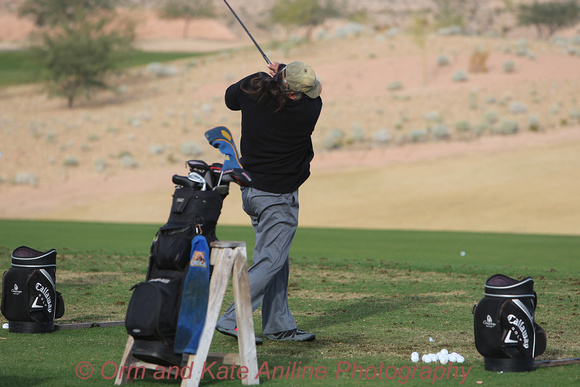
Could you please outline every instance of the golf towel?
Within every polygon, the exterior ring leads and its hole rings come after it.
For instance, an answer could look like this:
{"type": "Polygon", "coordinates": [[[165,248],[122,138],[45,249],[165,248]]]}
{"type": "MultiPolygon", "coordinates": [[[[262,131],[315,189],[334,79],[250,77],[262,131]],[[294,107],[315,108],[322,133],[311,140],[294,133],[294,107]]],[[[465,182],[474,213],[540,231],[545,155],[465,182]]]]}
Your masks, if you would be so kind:
{"type": "Polygon", "coordinates": [[[209,247],[205,236],[197,235],[192,241],[191,256],[190,263],[187,275],[185,279],[177,328],[175,339],[174,349],[175,353],[182,353],[195,354],[197,350],[198,345],[205,322],[208,304],[209,292],[209,247]]]}
{"type": "Polygon", "coordinates": [[[239,159],[239,155],[231,133],[226,127],[219,126],[209,130],[205,133],[205,137],[212,146],[219,149],[226,157],[223,166],[223,171],[231,169],[242,169],[239,159]]]}

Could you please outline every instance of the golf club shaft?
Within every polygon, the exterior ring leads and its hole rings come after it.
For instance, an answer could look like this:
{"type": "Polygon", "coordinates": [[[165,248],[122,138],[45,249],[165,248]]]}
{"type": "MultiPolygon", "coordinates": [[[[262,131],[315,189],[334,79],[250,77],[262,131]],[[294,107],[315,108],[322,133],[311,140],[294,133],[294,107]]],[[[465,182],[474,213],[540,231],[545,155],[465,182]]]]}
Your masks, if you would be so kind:
{"type": "Polygon", "coordinates": [[[568,365],[575,365],[580,364],[580,358],[571,358],[569,359],[560,359],[552,360],[540,361],[536,361],[534,367],[537,368],[568,365]]]}
{"type": "Polygon", "coordinates": [[[236,18],[240,24],[244,29],[255,45],[259,51],[261,53],[267,64],[271,64],[271,62],[269,59],[260,47],[256,41],[245,26],[241,20],[226,0],[224,0],[225,3],[236,18]]]}

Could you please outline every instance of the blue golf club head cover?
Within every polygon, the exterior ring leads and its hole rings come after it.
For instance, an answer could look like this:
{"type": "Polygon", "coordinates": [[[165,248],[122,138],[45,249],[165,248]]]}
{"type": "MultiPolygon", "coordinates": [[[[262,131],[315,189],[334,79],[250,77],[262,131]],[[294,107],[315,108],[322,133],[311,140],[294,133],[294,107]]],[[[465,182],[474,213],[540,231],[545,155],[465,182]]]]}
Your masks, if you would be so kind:
{"type": "Polygon", "coordinates": [[[210,144],[214,147],[219,149],[222,154],[227,155],[223,164],[223,170],[234,169],[243,169],[239,160],[239,155],[231,133],[226,127],[219,126],[209,130],[204,134],[210,144]]]}
{"type": "Polygon", "coordinates": [[[175,339],[174,349],[175,353],[181,353],[196,354],[197,349],[204,326],[207,312],[209,295],[209,268],[210,260],[208,243],[204,236],[198,235],[192,240],[191,257],[190,263],[187,275],[185,279],[178,322],[175,339]]]}

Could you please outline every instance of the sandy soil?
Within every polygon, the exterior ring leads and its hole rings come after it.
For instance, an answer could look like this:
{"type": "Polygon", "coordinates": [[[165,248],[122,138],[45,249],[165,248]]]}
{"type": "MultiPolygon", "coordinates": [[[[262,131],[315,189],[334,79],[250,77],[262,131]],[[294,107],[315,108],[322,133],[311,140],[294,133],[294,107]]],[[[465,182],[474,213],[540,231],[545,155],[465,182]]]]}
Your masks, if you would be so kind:
{"type": "MultiPolygon", "coordinates": [[[[264,46],[270,59],[282,61],[301,59],[311,63],[324,83],[324,110],[314,137],[317,155],[312,166],[312,176],[301,190],[301,225],[306,226],[580,234],[580,123],[573,113],[580,109],[579,58],[550,43],[527,41],[529,56],[515,55],[516,40],[430,36],[423,65],[423,54],[409,37],[367,32],[361,36],[314,41],[304,45],[264,46]],[[488,73],[469,74],[466,82],[453,82],[452,77],[459,70],[467,71],[470,56],[477,47],[489,50],[488,73]],[[435,124],[428,119],[436,117],[451,131],[448,139],[413,142],[415,133],[435,124]],[[467,121],[475,128],[491,115],[490,111],[500,118],[479,135],[454,130],[456,121],[467,121]],[[491,130],[506,119],[517,121],[520,129],[517,135],[492,135],[491,130]],[[337,150],[329,150],[328,142],[339,130],[348,144],[337,150]],[[384,129],[392,136],[389,144],[379,145],[374,138],[384,129]],[[524,103],[528,112],[518,114],[509,111],[512,102],[524,103]],[[443,53],[452,60],[449,66],[441,67],[435,63],[443,53]],[[528,130],[531,115],[541,123],[538,132],[528,130]],[[503,72],[505,61],[515,62],[515,73],[503,72]],[[402,82],[402,90],[391,91],[388,86],[395,81],[402,82]]],[[[218,50],[236,47],[233,51],[201,59],[174,62],[175,75],[159,78],[143,67],[115,80],[121,92],[100,94],[68,110],[62,100],[46,98],[35,85],[0,90],[0,218],[12,218],[164,223],[168,214],[172,190],[171,175],[186,172],[183,161],[197,157],[213,163],[224,158],[206,143],[202,133],[215,125],[227,125],[239,140],[239,115],[223,107],[223,91],[232,82],[249,73],[264,69],[264,62],[242,32],[221,26],[193,25],[188,40],[181,39],[181,23],[159,22],[150,16],[140,31],[140,46],[157,50],[218,50]],[[183,145],[193,141],[203,153],[195,157],[181,153],[183,145]],[[15,178],[33,174],[36,184],[14,184],[15,178]],[[196,35],[196,31],[216,30],[215,36],[196,35]],[[136,164],[127,167],[127,154],[136,164]]],[[[220,224],[249,224],[241,208],[239,192],[233,186],[220,218],[220,224]]]]}

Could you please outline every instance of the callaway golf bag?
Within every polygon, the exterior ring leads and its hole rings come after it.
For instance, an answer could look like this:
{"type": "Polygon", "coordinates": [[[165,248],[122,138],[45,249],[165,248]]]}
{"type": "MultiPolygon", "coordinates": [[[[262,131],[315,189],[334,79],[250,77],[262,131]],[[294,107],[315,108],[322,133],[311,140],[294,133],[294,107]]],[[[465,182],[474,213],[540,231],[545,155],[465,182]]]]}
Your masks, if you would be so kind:
{"type": "Polygon", "coordinates": [[[9,331],[16,333],[48,333],[54,331],[54,319],[64,316],[64,302],[60,293],[56,291],[56,258],[57,252],[54,248],[46,252],[41,252],[25,246],[20,246],[12,252],[12,267],[4,273],[2,294],[1,311],[4,316],[9,322],[9,331]]]}
{"type": "Polygon", "coordinates": [[[501,274],[496,274],[488,279],[485,284],[484,298],[474,307],[474,323],[475,343],[478,351],[484,358],[485,369],[491,371],[521,372],[534,370],[534,358],[542,354],[546,347],[546,333],[534,320],[537,303],[537,295],[533,289],[534,282],[531,276],[519,281],[501,274]]]}

